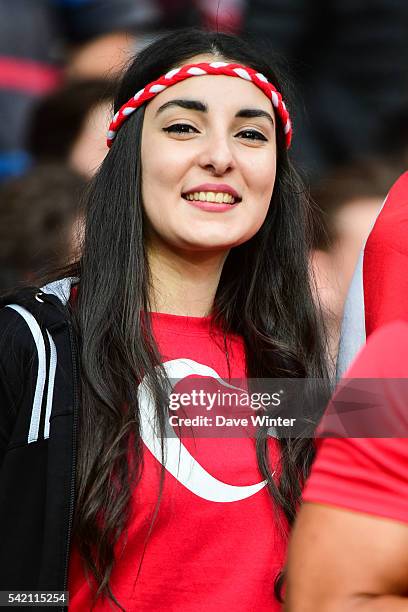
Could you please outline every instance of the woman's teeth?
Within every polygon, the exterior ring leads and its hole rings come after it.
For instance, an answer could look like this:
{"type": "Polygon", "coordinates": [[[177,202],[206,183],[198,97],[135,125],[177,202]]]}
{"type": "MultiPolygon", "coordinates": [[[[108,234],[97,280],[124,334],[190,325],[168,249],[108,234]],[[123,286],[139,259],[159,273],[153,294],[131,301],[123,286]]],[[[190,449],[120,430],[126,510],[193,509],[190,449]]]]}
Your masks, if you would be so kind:
{"type": "Polygon", "coordinates": [[[219,203],[224,203],[233,204],[235,203],[235,199],[231,194],[219,192],[196,192],[190,193],[184,197],[188,200],[203,201],[219,203]]]}

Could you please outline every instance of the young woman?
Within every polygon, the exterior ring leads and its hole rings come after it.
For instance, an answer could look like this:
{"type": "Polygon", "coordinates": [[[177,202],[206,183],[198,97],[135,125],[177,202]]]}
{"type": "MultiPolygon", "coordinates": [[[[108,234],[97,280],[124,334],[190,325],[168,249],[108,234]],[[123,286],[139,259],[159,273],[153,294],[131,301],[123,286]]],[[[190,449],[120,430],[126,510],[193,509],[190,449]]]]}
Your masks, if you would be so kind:
{"type": "MultiPolygon", "coordinates": [[[[278,610],[273,586],[284,565],[287,528],[293,520],[303,484],[313,457],[313,443],[306,439],[278,439],[268,436],[266,427],[255,438],[168,437],[169,387],[191,375],[214,378],[225,388],[235,379],[326,377],[320,318],[313,301],[308,272],[309,205],[287,155],[292,128],[277,75],[242,40],[223,34],[189,31],[169,35],[144,50],[129,67],[119,87],[109,137],[110,150],[92,184],[87,199],[86,237],[81,261],[69,271],[73,277],[22,298],[1,311],[2,325],[13,330],[13,345],[31,342],[35,317],[44,343],[29,363],[45,362],[43,395],[37,393],[41,371],[21,400],[21,382],[3,386],[3,396],[28,405],[34,394],[37,412],[27,407],[29,426],[10,446],[11,416],[1,430],[8,478],[22,478],[34,488],[32,469],[40,470],[41,488],[35,518],[44,524],[35,544],[32,529],[18,533],[28,537],[20,551],[29,551],[37,570],[20,557],[21,573],[30,582],[18,588],[69,587],[71,609],[109,609],[114,604],[124,610],[278,610]],[[14,465],[10,447],[20,442],[19,453],[34,465],[14,465]]],[[[3,533],[11,544],[22,493],[9,483],[3,493],[10,500],[3,533]]],[[[11,334],[3,334],[2,369],[13,368],[4,355],[11,334]]],[[[10,557],[0,558],[9,576],[10,557]]]]}

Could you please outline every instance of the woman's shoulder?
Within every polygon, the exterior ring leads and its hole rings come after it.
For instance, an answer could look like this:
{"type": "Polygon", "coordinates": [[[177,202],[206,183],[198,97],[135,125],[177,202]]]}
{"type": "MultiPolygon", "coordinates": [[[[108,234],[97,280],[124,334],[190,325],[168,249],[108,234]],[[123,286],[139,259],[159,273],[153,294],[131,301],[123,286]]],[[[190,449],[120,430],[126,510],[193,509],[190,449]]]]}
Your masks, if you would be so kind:
{"type": "Polygon", "coordinates": [[[71,336],[68,330],[69,324],[69,314],[63,299],[57,293],[62,290],[60,285],[56,287],[46,286],[42,288],[31,286],[22,287],[0,298],[0,398],[2,419],[7,413],[15,413],[25,401],[29,411],[34,393],[51,373],[55,371],[62,358],[64,371],[68,371],[69,367],[64,361],[70,360],[71,336]]]}
{"type": "Polygon", "coordinates": [[[22,351],[33,349],[33,342],[32,335],[26,321],[21,314],[25,309],[16,300],[10,300],[10,302],[1,305],[0,310],[0,362],[6,361],[18,351],[19,354],[22,351]]]}
{"type": "Polygon", "coordinates": [[[10,354],[30,352],[36,349],[37,338],[48,330],[50,332],[68,320],[68,312],[66,308],[75,279],[63,279],[40,288],[35,286],[24,286],[0,297],[0,360],[10,354]]]}

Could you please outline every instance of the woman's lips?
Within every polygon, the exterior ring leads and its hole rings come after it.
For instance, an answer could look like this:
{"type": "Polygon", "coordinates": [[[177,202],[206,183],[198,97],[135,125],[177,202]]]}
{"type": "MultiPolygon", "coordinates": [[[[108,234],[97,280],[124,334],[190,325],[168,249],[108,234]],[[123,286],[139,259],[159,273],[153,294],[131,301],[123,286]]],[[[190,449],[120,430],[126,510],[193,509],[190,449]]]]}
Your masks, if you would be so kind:
{"type": "Polygon", "coordinates": [[[183,199],[195,207],[208,212],[225,212],[232,209],[234,207],[241,201],[241,197],[239,195],[231,186],[223,184],[214,184],[206,183],[193,188],[187,191],[182,194],[183,199]]]}
{"type": "Polygon", "coordinates": [[[242,199],[238,192],[231,186],[227,184],[206,183],[198,185],[187,190],[182,193],[182,197],[189,200],[202,201],[221,203],[233,204],[242,200],[242,199]]]}
{"type": "Polygon", "coordinates": [[[190,200],[184,199],[188,204],[205,211],[210,212],[219,212],[219,213],[223,212],[230,211],[236,207],[238,203],[233,204],[223,203],[215,203],[206,201],[194,200],[190,200]]]}

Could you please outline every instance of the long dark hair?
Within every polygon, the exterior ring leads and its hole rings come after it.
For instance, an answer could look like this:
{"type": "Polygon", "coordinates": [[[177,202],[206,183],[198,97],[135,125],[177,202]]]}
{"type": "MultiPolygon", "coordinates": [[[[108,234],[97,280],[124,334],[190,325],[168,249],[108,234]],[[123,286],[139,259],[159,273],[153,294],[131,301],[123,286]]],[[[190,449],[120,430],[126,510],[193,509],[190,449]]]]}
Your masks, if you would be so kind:
{"type": "MultiPolygon", "coordinates": [[[[167,403],[164,374],[148,319],[140,314],[150,310],[149,298],[150,280],[144,237],[145,228],[141,192],[141,167],[140,148],[144,111],[142,106],[125,122],[93,182],[87,197],[86,236],[81,260],[70,272],[79,274],[80,282],[74,316],[80,342],[82,382],[77,475],[77,489],[74,531],[84,563],[97,582],[96,598],[102,593],[119,605],[110,589],[109,580],[114,561],[114,546],[127,524],[130,497],[141,476],[143,457],[140,435],[136,381],[149,373],[160,427],[164,428],[167,403]],[[134,458],[129,461],[130,449],[134,458]]],[[[213,307],[217,323],[228,333],[240,333],[245,343],[248,376],[259,378],[288,377],[326,378],[325,354],[319,312],[312,296],[308,263],[311,209],[301,184],[288,158],[282,127],[277,127],[277,173],[273,195],[265,221],[256,235],[247,242],[231,250],[224,265],[213,307]]],[[[285,94],[283,83],[246,43],[230,35],[189,30],[171,34],[155,42],[139,54],[123,76],[115,101],[115,111],[141,88],[169,70],[200,54],[208,54],[245,64],[261,72],[285,94]]],[[[291,525],[300,499],[302,483],[308,473],[313,457],[313,443],[308,439],[283,439],[279,441],[281,449],[281,474],[277,484],[272,477],[267,450],[266,436],[260,436],[257,445],[258,466],[268,483],[271,496],[291,525]]]]}

